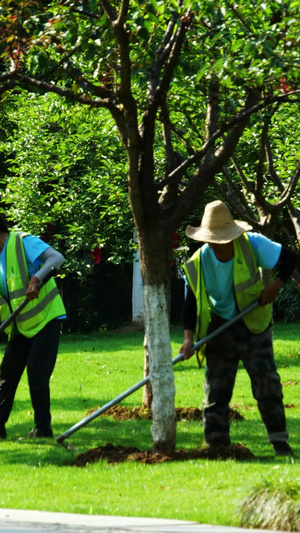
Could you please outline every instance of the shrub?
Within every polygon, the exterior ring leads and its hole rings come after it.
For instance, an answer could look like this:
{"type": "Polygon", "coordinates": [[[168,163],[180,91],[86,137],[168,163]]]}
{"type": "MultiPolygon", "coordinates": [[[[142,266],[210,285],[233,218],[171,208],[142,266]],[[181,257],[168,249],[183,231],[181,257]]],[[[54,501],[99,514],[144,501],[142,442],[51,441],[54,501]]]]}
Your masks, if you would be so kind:
{"type": "Polygon", "coordinates": [[[300,320],[300,292],[299,288],[291,278],[284,286],[280,291],[278,296],[274,305],[274,320],[281,320],[287,322],[295,322],[300,320]]]}
{"type": "Polygon", "coordinates": [[[241,526],[249,528],[256,528],[277,530],[286,531],[300,531],[300,481],[291,482],[285,481],[280,485],[266,481],[261,485],[254,488],[249,495],[243,500],[241,508],[241,526]]]}

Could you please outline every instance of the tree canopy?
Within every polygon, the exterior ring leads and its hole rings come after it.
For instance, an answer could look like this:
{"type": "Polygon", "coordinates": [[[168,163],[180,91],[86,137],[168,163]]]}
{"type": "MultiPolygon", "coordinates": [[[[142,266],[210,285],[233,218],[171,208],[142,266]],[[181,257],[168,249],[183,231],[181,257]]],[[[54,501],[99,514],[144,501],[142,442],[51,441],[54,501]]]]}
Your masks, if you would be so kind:
{"type": "Polygon", "coordinates": [[[126,161],[114,123],[108,113],[104,110],[100,113],[94,109],[65,101],[53,94],[40,95],[32,93],[26,97],[21,93],[10,98],[5,107],[10,123],[10,129],[6,128],[7,133],[0,146],[6,155],[6,164],[9,171],[3,178],[2,202],[6,205],[7,217],[24,230],[43,236],[52,244],[59,248],[67,258],[66,270],[83,274],[92,263],[92,252],[95,248],[100,249],[105,247],[108,258],[117,264],[121,260],[131,262],[133,250],[132,233],[132,221],[130,216],[126,186],[126,161]]]}

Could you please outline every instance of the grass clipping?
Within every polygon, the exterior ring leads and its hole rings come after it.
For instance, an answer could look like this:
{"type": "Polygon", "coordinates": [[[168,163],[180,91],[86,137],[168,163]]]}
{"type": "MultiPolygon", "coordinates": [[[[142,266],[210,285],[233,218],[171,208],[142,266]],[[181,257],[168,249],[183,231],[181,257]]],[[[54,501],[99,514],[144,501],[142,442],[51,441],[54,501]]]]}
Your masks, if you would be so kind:
{"type": "Polygon", "coordinates": [[[275,530],[300,532],[300,482],[289,482],[285,481],[277,484],[268,482],[253,489],[249,496],[244,499],[241,506],[241,511],[242,517],[241,522],[241,526],[248,528],[270,529],[275,530]]]}

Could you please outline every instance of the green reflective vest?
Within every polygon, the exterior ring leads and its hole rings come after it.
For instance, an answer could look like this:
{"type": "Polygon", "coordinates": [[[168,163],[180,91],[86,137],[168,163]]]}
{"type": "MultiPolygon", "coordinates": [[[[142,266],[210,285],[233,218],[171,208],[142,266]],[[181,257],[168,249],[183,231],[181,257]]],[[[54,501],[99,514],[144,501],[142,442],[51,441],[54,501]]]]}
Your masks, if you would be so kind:
{"type": "MultiPolygon", "coordinates": [[[[260,295],[264,288],[259,269],[257,265],[255,256],[251,247],[247,233],[244,234],[233,241],[234,247],[233,277],[235,297],[239,311],[243,309],[260,298],[260,295]]],[[[201,248],[199,248],[183,268],[187,277],[188,283],[196,298],[197,306],[197,319],[195,332],[197,340],[204,338],[206,336],[210,320],[210,316],[211,310],[208,296],[205,288],[203,272],[201,266],[201,248]]],[[[246,325],[251,332],[257,334],[265,330],[270,324],[272,316],[271,305],[262,306],[258,307],[244,316],[243,319],[246,325]]],[[[204,358],[205,345],[200,349],[201,355],[200,359],[204,358]]]]}
{"type": "MultiPolygon", "coordinates": [[[[10,315],[23,301],[26,297],[26,291],[29,281],[29,277],[23,243],[23,237],[27,235],[26,233],[13,231],[9,233],[6,249],[6,281],[8,292],[8,301],[0,295],[0,316],[1,322],[7,319],[10,315]]],[[[66,314],[65,308],[58,290],[54,279],[50,278],[41,289],[38,298],[29,302],[16,317],[15,321],[18,331],[23,335],[27,337],[33,337],[49,322],[58,317],[66,314]]],[[[5,330],[6,334],[11,338],[15,324],[11,322],[5,330]]]]}

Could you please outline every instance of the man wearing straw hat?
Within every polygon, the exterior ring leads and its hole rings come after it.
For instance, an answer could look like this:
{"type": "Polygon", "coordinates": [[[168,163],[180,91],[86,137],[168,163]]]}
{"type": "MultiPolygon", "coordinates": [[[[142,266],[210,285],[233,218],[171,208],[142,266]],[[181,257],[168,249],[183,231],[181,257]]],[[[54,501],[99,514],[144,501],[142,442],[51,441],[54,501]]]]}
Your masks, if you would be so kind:
{"type": "MultiPolygon", "coordinates": [[[[256,300],[260,300],[260,305],[207,343],[204,348],[206,360],[205,374],[203,419],[205,439],[209,446],[230,445],[229,408],[239,361],[242,361],[251,381],[252,391],[268,434],[268,440],[273,446],[276,455],[293,455],[292,449],[287,442],[288,438],[283,402],[282,388],[275,364],[270,327],[272,318],[270,305],[275,299],[280,289],[294,270],[296,263],[295,254],[260,234],[248,232],[251,228],[248,223],[234,220],[226,205],[220,201],[214,201],[206,205],[200,227],[187,226],[186,233],[188,237],[205,244],[195,252],[184,268],[188,283],[188,289],[183,309],[184,341],[182,349],[185,359],[191,357],[195,336],[197,340],[204,337],[238,314],[244,308],[256,300]],[[269,286],[265,287],[261,278],[260,269],[272,269],[276,266],[279,271],[269,286]]],[[[203,351],[199,359],[204,357],[203,351]]]]}

